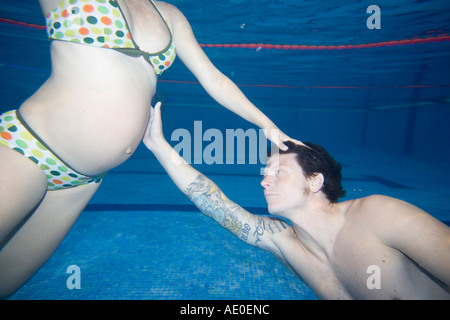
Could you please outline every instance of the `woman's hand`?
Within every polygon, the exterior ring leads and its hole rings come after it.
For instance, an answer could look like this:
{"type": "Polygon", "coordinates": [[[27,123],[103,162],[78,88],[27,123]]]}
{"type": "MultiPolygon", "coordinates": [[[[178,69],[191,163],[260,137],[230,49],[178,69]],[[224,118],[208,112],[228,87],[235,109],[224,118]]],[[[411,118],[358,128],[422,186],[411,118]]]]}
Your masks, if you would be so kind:
{"type": "Polygon", "coordinates": [[[288,141],[292,141],[293,143],[307,147],[305,144],[300,141],[291,138],[278,129],[272,129],[266,130],[268,129],[263,129],[264,135],[265,133],[266,138],[276,145],[280,150],[286,151],[289,148],[282,142],[288,141]]]}

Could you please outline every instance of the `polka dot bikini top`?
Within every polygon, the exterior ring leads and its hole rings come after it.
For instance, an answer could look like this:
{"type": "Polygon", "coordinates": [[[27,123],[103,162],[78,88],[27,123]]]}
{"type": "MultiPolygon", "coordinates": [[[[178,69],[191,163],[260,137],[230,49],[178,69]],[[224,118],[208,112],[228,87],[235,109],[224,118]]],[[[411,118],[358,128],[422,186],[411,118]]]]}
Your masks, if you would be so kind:
{"type": "Polygon", "coordinates": [[[122,11],[116,0],[63,0],[46,18],[47,32],[50,40],[60,40],[78,43],[104,48],[110,48],[127,55],[137,57],[142,56],[153,68],[156,74],[161,75],[165,70],[171,66],[176,56],[175,48],[170,30],[165,19],[152,0],[150,2],[164,21],[170,34],[170,42],[164,49],[156,53],[149,53],[141,50],[133,38],[129,30],[128,24],[122,11]]]}

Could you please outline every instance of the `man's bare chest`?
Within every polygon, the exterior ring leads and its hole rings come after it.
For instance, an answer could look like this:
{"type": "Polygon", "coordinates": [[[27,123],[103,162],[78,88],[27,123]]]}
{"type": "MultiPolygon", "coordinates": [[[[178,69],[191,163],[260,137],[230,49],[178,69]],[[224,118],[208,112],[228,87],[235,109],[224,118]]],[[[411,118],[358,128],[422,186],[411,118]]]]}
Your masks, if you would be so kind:
{"type": "Polygon", "coordinates": [[[400,297],[403,285],[401,283],[406,282],[408,277],[405,271],[411,263],[402,253],[383,244],[377,239],[368,235],[361,235],[357,237],[342,236],[337,239],[332,255],[330,257],[330,266],[337,280],[348,293],[351,296],[356,299],[394,299],[400,297]]]}

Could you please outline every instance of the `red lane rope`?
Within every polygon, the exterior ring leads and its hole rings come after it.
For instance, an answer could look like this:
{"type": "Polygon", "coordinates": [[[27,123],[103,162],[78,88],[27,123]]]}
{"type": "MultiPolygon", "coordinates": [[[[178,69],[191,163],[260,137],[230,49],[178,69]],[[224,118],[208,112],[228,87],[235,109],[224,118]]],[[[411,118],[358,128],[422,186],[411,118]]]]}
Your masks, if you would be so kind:
{"type": "Polygon", "coordinates": [[[429,43],[438,42],[450,41],[450,35],[442,35],[442,36],[422,38],[418,38],[398,40],[380,42],[376,43],[360,44],[352,45],[354,44],[342,45],[286,45],[262,44],[201,44],[202,47],[214,48],[233,48],[256,49],[298,50],[334,50],[355,49],[374,48],[378,47],[397,46],[429,43]]]}
{"type": "MultiPolygon", "coordinates": [[[[262,87],[275,88],[298,89],[352,89],[356,90],[379,89],[399,89],[422,88],[450,88],[450,84],[442,84],[420,85],[406,85],[384,86],[365,86],[343,85],[315,85],[317,86],[306,85],[302,86],[298,85],[284,85],[262,84],[236,84],[240,87],[262,87]]],[[[16,68],[36,71],[50,73],[50,70],[41,69],[30,67],[20,66],[16,65],[4,64],[0,63],[0,67],[16,68]]],[[[171,80],[159,79],[158,82],[173,83],[183,84],[200,85],[200,82],[196,81],[175,80],[171,80]]]]}
{"type": "MultiPolygon", "coordinates": [[[[450,88],[450,84],[423,85],[409,85],[387,86],[347,86],[343,85],[339,86],[306,86],[284,85],[258,84],[236,84],[240,87],[264,87],[277,88],[300,89],[367,89],[399,89],[422,88],[450,88]]],[[[200,84],[199,82],[193,81],[173,80],[169,80],[159,79],[158,82],[174,83],[185,84],[200,84]]]]}
{"type": "MultiPolygon", "coordinates": [[[[260,43],[256,44],[252,43],[248,44],[200,44],[200,46],[210,48],[227,48],[260,49],[291,50],[334,50],[357,49],[374,48],[378,47],[397,46],[420,44],[424,44],[428,43],[450,41],[450,35],[439,35],[441,36],[421,38],[417,37],[410,39],[396,40],[373,43],[363,44],[331,45],[289,45],[267,44],[260,43]]],[[[39,25],[16,21],[10,19],[0,18],[0,22],[31,28],[42,30],[46,30],[46,26],[39,25]]]]}
{"type": "Polygon", "coordinates": [[[46,28],[46,26],[44,26],[33,24],[22,22],[17,21],[9,19],[1,18],[0,17],[0,22],[4,23],[8,23],[10,24],[22,26],[30,28],[45,30],[46,28]]]}

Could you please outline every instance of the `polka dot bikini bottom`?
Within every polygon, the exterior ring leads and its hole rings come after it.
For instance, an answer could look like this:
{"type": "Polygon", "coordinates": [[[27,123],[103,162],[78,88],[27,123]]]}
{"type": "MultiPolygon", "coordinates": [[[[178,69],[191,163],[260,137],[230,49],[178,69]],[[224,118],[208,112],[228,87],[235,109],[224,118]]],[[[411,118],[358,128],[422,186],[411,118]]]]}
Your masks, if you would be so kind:
{"type": "Polygon", "coordinates": [[[18,110],[14,110],[3,113],[0,117],[0,145],[4,145],[20,153],[38,165],[44,172],[47,176],[48,184],[48,190],[55,190],[69,188],[90,183],[99,183],[106,174],[105,173],[95,176],[89,176],[79,173],[70,167],[53,152],[27,125],[20,116],[18,110]]]}

